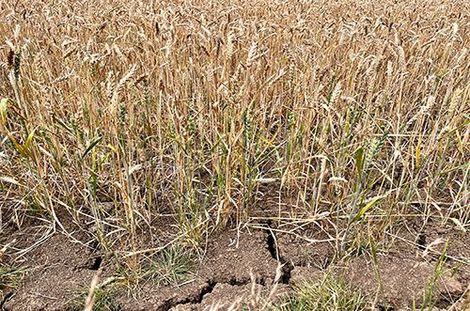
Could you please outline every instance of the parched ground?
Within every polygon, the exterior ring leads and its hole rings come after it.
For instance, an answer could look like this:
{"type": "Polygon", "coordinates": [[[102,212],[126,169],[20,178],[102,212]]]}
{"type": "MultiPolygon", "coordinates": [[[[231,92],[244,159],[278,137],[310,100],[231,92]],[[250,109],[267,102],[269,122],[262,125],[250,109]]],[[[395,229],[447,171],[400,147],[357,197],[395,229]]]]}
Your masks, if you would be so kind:
{"type": "MultiPolygon", "coordinates": [[[[325,234],[311,226],[303,227],[301,231],[279,230],[266,224],[265,230],[259,229],[262,225],[253,226],[258,229],[226,230],[211,237],[198,263],[187,280],[178,285],[158,285],[154,282],[144,282],[132,290],[113,284],[117,291],[113,293],[120,310],[230,310],[238,310],[244,305],[250,310],[260,309],[269,302],[279,302],[292,294],[292,289],[306,281],[314,282],[327,273],[346,280],[351,287],[361,290],[371,301],[375,300],[378,310],[407,310],[414,304],[419,305],[430,283],[436,276],[436,269],[446,241],[448,241],[443,271],[435,280],[433,295],[436,307],[442,310],[469,310],[470,306],[465,304],[465,296],[470,284],[470,234],[461,232],[449,227],[430,227],[424,232],[408,232],[408,237],[396,240],[392,248],[378,252],[376,262],[368,251],[342,260],[336,260],[334,241],[329,241],[325,234]]],[[[3,293],[2,310],[67,310],[80,292],[86,290],[97,271],[101,270],[101,282],[117,274],[113,259],[93,247],[93,243],[86,244],[86,235],[75,232],[83,241],[74,240],[62,233],[50,234],[40,245],[34,245],[46,231],[45,227],[31,227],[2,236],[2,244],[12,243],[2,260],[28,268],[17,288],[5,288],[3,293]],[[32,245],[31,249],[24,253],[15,253],[14,249],[24,249],[32,245]]]]}

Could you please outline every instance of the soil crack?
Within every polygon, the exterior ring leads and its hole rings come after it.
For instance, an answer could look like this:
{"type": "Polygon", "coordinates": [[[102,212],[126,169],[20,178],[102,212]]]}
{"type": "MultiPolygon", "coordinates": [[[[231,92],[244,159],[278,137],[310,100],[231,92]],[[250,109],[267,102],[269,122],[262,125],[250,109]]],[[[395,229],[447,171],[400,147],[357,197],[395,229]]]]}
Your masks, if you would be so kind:
{"type": "Polygon", "coordinates": [[[214,281],[210,280],[200,289],[199,293],[191,297],[186,297],[181,299],[175,298],[171,298],[165,301],[163,305],[158,308],[157,311],[168,311],[175,307],[179,305],[187,304],[191,304],[194,305],[202,303],[203,300],[205,296],[213,291],[215,287],[218,283],[214,281]]]}
{"type": "Polygon", "coordinates": [[[266,237],[267,248],[273,259],[279,262],[282,266],[282,274],[280,280],[281,284],[290,284],[291,277],[291,273],[294,268],[293,264],[285,259],[281,254],[277,242],[277,238],[274,230],[272,230],[271,221],[268,221],[266,225],[268,226],[267,233],[267,239],[266,237]]]}
{"type": "Polygon", "coordinates": [[[196,304],[198,304],[202,302],[204,298],[205,295],[209,294],[213,291],[215,287],[218,283],[214,281],[209,281],[207,284],[207,286],[203,287],[197,299],[197,300],[191,303],[196,304]]]}
{"type": "Polygon", "coordinates": [[[426,247],[427,242],[426,241],[426,235],[423,233],[419,233],[416,240],[416,244],[418,249],[420,250],[424,250],[426,247]]]}
{"type": "Polygon", "coordinates": [[[6,303],[7,303],[9,299],[13,297],[14,293],[15,292],[9,292],[5,294],[4,295],[4,296],[2,300],[0,302],[0,310],[4,310],[4,307],[6,303]]]}
{"type": "Polygon", "coordinates": [[[101,266],[103,260],[104,259],[100,256],[94,258],[92,263],[89,267],[89,270],[98,270],[101,266]]]}
{"type": "MultiPolygon", "coordinates": [[[[218,282],[214,280],[208,280],[205,284],[196,295],[179,299],[177,298],[171,298],[166,301],[157,311],[168,311],[180,305],[186,304],[195,305],[201,304],[207,295],[213,292],[214,288],[219,284],[227,284],[233,286],[244,286],[250,284],[251,280],[240,280],[235,278],[231,278],[230,280],[222,282],[218,282]]],[[[255,282],[260,285],[265,286],[265,278],[257,278],[255,282]]]]}

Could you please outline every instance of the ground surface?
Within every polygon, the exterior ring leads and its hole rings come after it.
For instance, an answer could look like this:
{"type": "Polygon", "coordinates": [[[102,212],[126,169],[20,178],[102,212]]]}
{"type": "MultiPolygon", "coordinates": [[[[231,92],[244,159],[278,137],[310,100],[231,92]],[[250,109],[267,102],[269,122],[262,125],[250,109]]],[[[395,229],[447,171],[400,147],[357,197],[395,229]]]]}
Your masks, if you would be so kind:
{"type": "MultiPolygon", "coordinates": [[[[468,260],[470,256],[470,234],[460,233],[449,227],[435,227],[419,234],[409,232],[410,239],[396,241],[393,248],[378,253],[376,266],[369,253],[360,254],[345,261],[334,261],[334,243],[305,228],[301,235],[277,230],[266,226],[266,230],[256,229],[238,231],[228,230],[217,234],[210,240],[205,253],[188,280],[177,286],[159,286],[152,282],[146,282],[133,291],[120,288],[116,297],[120,310],[207,310],[211,309],[226,310],[234,303],[245,304],[253,309],[260,308],[266,300],[279,301],[292,293],[292,288],[304,281],[320,280],[325,273],[343,277],[351,286],[359,289],[372,299],[377,294],[377,305],[383,310],[405,310],[415,302],[418,306],[430,281],[435,275],[435,268],[443,245],[433,241],[448,240],[446,270],[438,279],[433,294],[437,307],[450,310],[466,310],[462,302],[470,281],[470,269],[468,260]],[[280,263],[284,265],[280,277],[276,283],[276,271],[280,263]],[[415,243],[412,236],[420,238],[420,243],[415,243]]],[[[81,291],[85,290],[99,268],[103,279],[116,273],[112,260],[106,258],[90,245],[82,244],[61,233],[55,233],[20,257],[11,252],[3,261],[13,261],[29,268],[18,288],[5,288],[4,299],[1,303],[3,310],[66,310],[81,291]]],[[[24,249],[40,239],[46,228],[33,226],[21,232],[16,232],[2,238],[2,243],[16,241],[11,245],[12,249],[24,249]]],[[[81,235],[82,243],[86,241],[86,235],[81,235]]]]}

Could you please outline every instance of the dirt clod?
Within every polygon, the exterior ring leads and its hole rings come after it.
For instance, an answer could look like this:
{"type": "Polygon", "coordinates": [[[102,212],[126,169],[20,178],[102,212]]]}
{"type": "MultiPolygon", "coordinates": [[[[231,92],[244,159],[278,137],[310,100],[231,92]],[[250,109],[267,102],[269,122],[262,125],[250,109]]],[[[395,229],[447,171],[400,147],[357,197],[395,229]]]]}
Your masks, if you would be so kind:
{"type": "Polygon", "coordinates": [[[341,273],[346,280],[353,286],[358,288],[366,293],[374,293],[382,287],[379,296],[380,303],[383,305],[388,305],[398,308],[405,308],[409,306],[414,302],[418,305],[420,305],[427,290],[433,286],[433,297],[457,297],[462,294],[463,288],[461,283],[453,276],[446,274],[433,281],[436,276],[434,264],[426,261],[418,261],[414,258],[406,258],[387,256],[379,256],[378,264],[376,267],[365,255],[352,259],[347,263],[346,267],[341,273]]]}

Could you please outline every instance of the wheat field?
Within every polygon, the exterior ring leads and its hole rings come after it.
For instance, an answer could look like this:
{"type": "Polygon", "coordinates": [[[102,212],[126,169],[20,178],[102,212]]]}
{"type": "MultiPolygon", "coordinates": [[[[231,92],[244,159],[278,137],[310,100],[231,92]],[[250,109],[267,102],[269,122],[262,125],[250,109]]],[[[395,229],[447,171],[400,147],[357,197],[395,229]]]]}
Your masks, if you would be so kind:
{"type": "Polygon", "coordinates": [[[462,233],[470,230],[469,188],[470,156],[470,2],[463,0],[426,0],[252,1],[188,1],[68,1],[0,1],[0,226],[12,222],[21,230],[30,214],[57,231],[67,231],[66,221],[89,229],[106,251],[114,253],[129,267],[136,270],[144,254],[155,251],[140,244],[142,232],[170,214],[177,227],[176,242],[192,249],[201,248],[214,232],[268,222],[272,227],[321,219],[330,227],[338,254],[350,254],[365,245],[389,243],[390,233],[405,222],[449,224],[462,233]]]}

